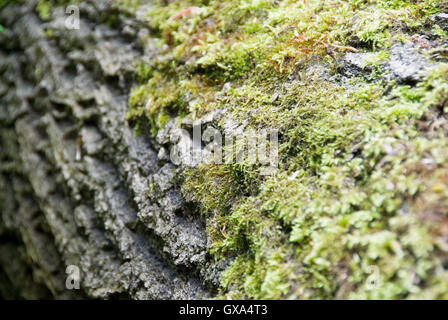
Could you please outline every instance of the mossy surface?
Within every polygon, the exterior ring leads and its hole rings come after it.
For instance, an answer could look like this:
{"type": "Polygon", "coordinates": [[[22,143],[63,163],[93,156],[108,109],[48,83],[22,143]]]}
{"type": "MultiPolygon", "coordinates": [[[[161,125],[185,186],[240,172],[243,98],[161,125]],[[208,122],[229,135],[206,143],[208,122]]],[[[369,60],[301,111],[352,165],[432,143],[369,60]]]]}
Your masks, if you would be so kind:
{"type": "MultiPolygon", "coordinates": [[[[448,146],[447,130],[448,70],[447,58],[441,58],[436,67],[418,83],[398,83],[384,79],[380,65],[389,59],[389,49],[393,44],[412,40],[413,35],[423,30],[430,32],[438,39],[446,39],[446,32],[436,25],[424,26],[428,16],[447,9],[445,0],[408,1],[404,0],[254,1],[183,1],[153,1],[146,14],[149,28],[164,46],[164,50],[152,61],[136,66],[136,85],[130,95],[128,117],[134,124],[148,123],[154,136],[171,117],[190,115],[194,120],[214,109],[222,109],[226,117],[246,122],[249,126],[274,128],[280,131],[279,170],[271,176],[260,176],[258,166],[246,164],[211,164],[185,170],[181,185],[184,198],[197,204],[206,221],[211,253],[214,259],[235,258],[223,275],[220,291],[220,298],[246,298],[267,299],[292,298],[448,298],[447,242],[448,182],[447,170],[448,146]],[[337,58],[348,52],[365,52],[364,67],[372,67],[372,77],[338,78],[337,58]]],[[[120,5],[134,12],[143,1],[120,1],[120,5]]]]}
{"type": "MultiPolygon", "coordinates": [[[[229,117],[248,121],[252,126],[273,127],[280,131],[280,170],[271,177],[259,177],[256,166],[208,165],[186,171],[182,188],[185,198],[197,203],[207,217],[207,231],[212,244],[210,251],[216,258],[237,257],[222,277],[222,298],[447,298],[448,280],[446,253],[447,172],[448,142],[446,135],[446,103],[448,96],[448,65],[442,63],[422,82],[413,86],[351,78],[348,84],[323,77],[316,72],[308,72],[308,66],[325,64],[334,69],[335,58],[346,51],[369,52],[365,64],[376,66],[388,58],[387,48],[394,43],[403,41],[422,28],[427,16],[440,10],[443,1],[279,1],[178,1],[166,5],[156,3],[148,13],[149,25],[165,41],[167,52],[149,67],[139,67],[140,84],[130,97],[130,118],[147,115],[155,132],[163,125],[164,114],[188,113],[198,117],[214,108],[224,109],[229,117]],[[229,83],[231,89],[221,92],[223,85],[229,83]]],[[[442,38],[445,34],[434,26],[437,34],[442,38]]]]}
{"type": "MultiPolygon", "coordinates": [[[[121,0],[113,3],[131,15],[145,7],[145,17],[153,41],[158,41],[163,50],[150,61],[141,62],[135,65],[135,86],[130,93],[128,119],[137,127],[147,123],[153,136],[172,118],[188,116],[197,119],[213,110],[222,110],[224,116],[255,128],[275,128],[280,132],[279,168],[272,176],[261,176],[259,167],[248,163],[230,164],[210,164],[184,170],[180,185],[185,200],[196,204],[206,223],[210,255],[216,260],[232,258],[232,262],[222,276],[219,298],[246,298],[267,299],[290,298],[312,299],[353,298],[448,298],[448,168],[446,164],[448,156],[448,66],[446,52],[442,50],[430,72],[418,82],[400,83],[385,74],[381,66],[390,59],[390,48],[395,44],[409,42],[425,47],[418,34],[430,35],[432,41],[447,40],[447,31],[435,23],[427,24],[428,16],[448,9],[445,0],[342,0],[270,1],[264,0],[198,1],[165,1],[121,0]],[[371,72],[368,76],[340,77],[338,59],[348,53],[365,53],[361,69],[371,72]]],[[[53,6],[79,1],[39,0],[36,9],[42,20],[49,20],[53,6]]],[[[9,1],[0,1],[1,8],[9,1]]]]}
{"type": "Polygon", "coordinates": [[[81,1],[77,0],[38,0],[37,3],[36,10],[39,16],[43,21],[47,21],[50,20],[52,12],[51,11],[54,6],[59,5],[64,5],[72,3],[78,3],[81,1]]]}

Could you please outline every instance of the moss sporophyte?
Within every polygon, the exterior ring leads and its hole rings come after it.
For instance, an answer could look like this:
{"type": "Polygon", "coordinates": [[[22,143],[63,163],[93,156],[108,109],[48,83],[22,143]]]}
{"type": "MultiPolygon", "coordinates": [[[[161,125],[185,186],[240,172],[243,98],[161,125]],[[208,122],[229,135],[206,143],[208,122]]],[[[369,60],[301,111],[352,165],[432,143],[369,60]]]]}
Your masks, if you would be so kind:
{"type": "MultiPolygon", "coordinates": [[[[206,222],[209,261],[231,261],[221,276],[218,297],[267,299],[288,298],[448,298],[447,244],[448,178],[447,174],[448,142],[447,136],[448,64],[443,51],[447,44],[442,12],[447,10],[446,0],[318,0],[296,1],[241,0],[221,1],[210,0],[152,1],[150,6],[143,0],[113,2],[116,7],[138,17],[150,32],[140,34],[142,58],[135,62],[134,85],[130,93],[127,117],[138,133],[148,134],[154,141],[169,127],[177,128],[184,140],[171,141],[173,155],[189,161],[177,163],[183,170],[178,183],[185,201],[194,205],[206,222]],[[195,161],[195,145],[200,154],[211,161],[195,161]],[[246,153],[251,144],[263,147],[252,153],[246,153]],[[261,169],[272,166],[277,169],[265,175],[261,169]],[[203,122],[211,113],[220,113],[219,117],[203,122]],[[238,139],[226,145],[232,132],[238,139]],[[202,123],[201,131],[193,132],[196,123],[202,123]]],[[[48,19],[60,1],[40,0],[36,9],[43,20],[48,19]]]]}

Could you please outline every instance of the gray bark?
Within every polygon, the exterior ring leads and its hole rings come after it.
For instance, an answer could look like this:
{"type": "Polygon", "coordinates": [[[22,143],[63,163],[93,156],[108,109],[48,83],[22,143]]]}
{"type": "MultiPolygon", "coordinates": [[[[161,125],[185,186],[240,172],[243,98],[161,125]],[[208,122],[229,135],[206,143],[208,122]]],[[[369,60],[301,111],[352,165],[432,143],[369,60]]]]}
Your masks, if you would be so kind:
{"type": "Polygon", "coordinates": [[[176,181],[180,169],[158,154],[160,146],[145,135],[136,136],[126,121],[127,94],[132,86],[132,73],[135,63],[143,56],[149,58],[161,48],[150,46],[154,52],[142,52],[139,40],[151,41],[150,31],[136,18],[130,18],[110,6],[108,0],[81,4],[81,30],[74,31],[65,28],[65,12],[57,12],[57,18],[48,23],[41,22],[34,9],[35,1],[28,1],[26,5],[6,7],[0,14],[0,22],[7,29],[0,37],[0,298],[73,298],[200,299],[212,296],[219,282],[219,271],[224,267],[212,263],[206,253],[207,242],[203,223],[193,207],[182,200],[176,181]],[[66,268],[71,264],[81,269],[81,290],[66,289],[66,268]],[[119,17],[113,27],[103,19],[111,14],[119,17]],[[44,33],[50,28],[54,34],[50,37],[44,33]]]}

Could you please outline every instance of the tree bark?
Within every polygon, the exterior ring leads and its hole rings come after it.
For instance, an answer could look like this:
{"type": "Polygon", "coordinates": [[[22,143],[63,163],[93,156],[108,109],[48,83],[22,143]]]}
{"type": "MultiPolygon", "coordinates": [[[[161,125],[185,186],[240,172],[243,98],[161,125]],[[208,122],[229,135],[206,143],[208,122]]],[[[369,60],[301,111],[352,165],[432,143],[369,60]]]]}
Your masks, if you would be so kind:
{"type": "Polygon", "coordinates": [[[65,27],[66,14],[60,9],[49,23],[41,21],[35,11],[36,1],[29,1],[24,5],[10,5],[1,11],[0,21],[8,30],[0,36],[0,105],[0,211],[0,296],[4,298],[84,298],[193,299],[209,297],[218,284],[218,272],[212,272],[216,267],[207,261],[204,223],[184,204],[174,180],[178,169],[168,160],[159,161],[155,146],[144,135],[136,136],[126,121],[127,94],[130,89],[134,64],[143,54],[138,44],[138,36],[125,30],[137,30],[141,33],[149,32],[141,22],[113,8],[110,1],[98,1],[80,4],[81,16],[81,29],[75,32],[65,27]],[[66,268],[69,264],[80,268],[81,290],[66,289],[66,268]],[[152,192],[147,179],[154,181],[160,187],[159,192],[152,192]],[[103,19],[110,16],[118,17],[113,26],[103,19]]]}

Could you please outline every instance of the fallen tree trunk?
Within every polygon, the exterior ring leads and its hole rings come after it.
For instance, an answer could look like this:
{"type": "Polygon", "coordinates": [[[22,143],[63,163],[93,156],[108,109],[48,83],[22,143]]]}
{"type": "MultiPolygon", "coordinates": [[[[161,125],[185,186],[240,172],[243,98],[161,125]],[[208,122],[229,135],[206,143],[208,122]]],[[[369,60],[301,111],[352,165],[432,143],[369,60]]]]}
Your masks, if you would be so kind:
{"type": "MultiPolygon", "coordinates": [[[[0,297],[36,299],[47,298],[206,299],[214,296],[248,298],[327,298],[372,297],[402,298],[416,296],[446,297],[447,251],[446,210],[446,187],[443,172],[446,95],[443,71],[437,83],[420,72],[445,65],[446,41],[436,35],[446,32],[446,13],[425,16],[426,31],[438,26],[431,38],[412,40],[413,31],[399,26],[412,41],[396,43],[379,52],[365,31],[343,45],[327,38],[293,33],[282,39],[291,29],[272,31],[272,47],[284,40],[289,46],[275,56],[259,58],[253,48],[241,53],[236,46],[217,58],[197,50],[176,59],[173,42],[197,47],[210,40],[202,34],[222,21],[197,7],[180,10],[168,22],[183,29],[181,19],[204,15],[200,31],[186,40],[176,40],[168,27],[157,29],[142,12],[149,9],[142,0],[132,11],[108,1],[82,1],[76,6],[80,11],[80,30],[67,27],[66,5],[49,6],[49,1],[26,1],[18,4],[12,3],[1,9],[0,90],[0,297]],[[193,104],[205,98],[202,124],[210,122],[222,132],[244,132],[240,125],[272,126],[280,130],[280,170],[275,179],[258,176],[251,166],[204,167],[177,162],[168,156],[174,149],[173,135],[181,136],[181,125],[190,132],[194,125],[186,120],[198,110],[193,104]],[[416,150],[417,144],[406,144],[417,135],[428,144],[437,137],[441,152],[428,157],[429,146],[409,164],[403,150],[416,150]],[[226,96],[230,108],[249,105],[248,109],[221,109],[208,113],[208,105],[226,96]],[[373,265],[383,276],[378,295],[369,286],[373,265]],[[70,273],[69,265],[80,269],[80,288],[72,291],[70,273]],[[431,101],[428,93],[402,93],[422,85],[440,95],[431,101]],[[184,76],[201,83],[183,90],[179,99],[168,96],[184,89],[184,76]],[[373,110],[386,101],[400,101],[381,112],[373,110]],[[417,181],[426,187],[420,191],[410,191],[417,181]],[[418,46],[434,55],[429,58],[416,50],[418,46]],[[263,78],[266,63],[273,72],[263,78]],[[246,75],[261,68],[257,77],[246,75]],[[407,131],[420,125],[427,129],[407,131]],[[348,93],[343,103],[337,99],[348,93]],[[252,64],[255,58],[265,63],[252,64]],[[402,180],[407,175],[415,180],[402,180]]],[[[260,15],[242,20],[255,24],[268,16],[269,9],[251,8],[260,15]]],[[[241,47],[254,40],[229,25],[222,29],[245,39],[241,47]]],[[[264,34],[276,26],[267,25],[264,34]]]]}

